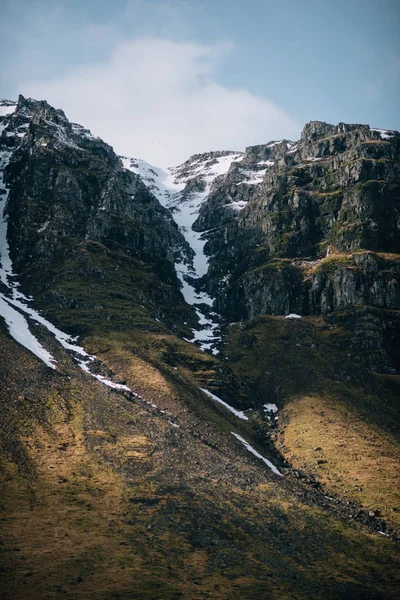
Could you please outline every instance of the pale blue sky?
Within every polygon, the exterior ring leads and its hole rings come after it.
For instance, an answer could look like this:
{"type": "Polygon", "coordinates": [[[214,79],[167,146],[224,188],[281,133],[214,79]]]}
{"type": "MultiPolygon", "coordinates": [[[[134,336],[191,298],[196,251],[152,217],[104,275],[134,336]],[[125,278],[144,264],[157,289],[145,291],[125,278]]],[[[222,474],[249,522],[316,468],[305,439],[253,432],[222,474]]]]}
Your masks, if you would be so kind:
{"type": "Polygon", "coordinates": [[[0,37],[2,64],[0,75],[0,97],[15,97],[17,93],[46,94],[48,100],[65,109],[68,115],[91,127],[120,151],[159,161],[178,160],[186,152],[201,151],[216,145],[239,147],[281,137],[297,137],[304,122],[316,119],[335,123],[340,121],[366,123],[376,127],[400,129],[400,0],[79,0],[3,0],[0,9],[0,37]],[[97,114],[89,108],[97,99],[102,105],[97,114]],[[101,114],[107,114],[109,129],[101,123],[101,114]],[[133,126],[124,132],[127,117],[133,126]],[[120,116],[110,115],[113,105],[120,116]],[[201,113],[208,108],[213,118],[201,113]],[[169,139],[171,151],[165,153],[169,139]]]}

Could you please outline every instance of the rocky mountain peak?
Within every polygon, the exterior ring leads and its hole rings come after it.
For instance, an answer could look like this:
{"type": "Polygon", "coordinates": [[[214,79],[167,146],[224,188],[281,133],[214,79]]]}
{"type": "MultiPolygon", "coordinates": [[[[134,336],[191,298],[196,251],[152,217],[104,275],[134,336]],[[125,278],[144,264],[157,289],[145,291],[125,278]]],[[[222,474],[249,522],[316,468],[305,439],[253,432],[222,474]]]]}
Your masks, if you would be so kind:
{"type": "Polygon", "coordinates": [[[243,163],[247,163],[250,164],[268,160],[284,155],[286,152],[294,147],[294,142],[287,140],[282,140],[278,141],[274,141],[264,144],[247,147],[244,154],[243,163]]]}
{"type": "Polygon", "coordinates": [[[305,125],[302,131],[301,135],[301,139],[311,139],[327,137],[327,136],[332,135],[337,131],[337,127],[321,121],[311,121],[305,125]]]}
{"type": "Polygon", "coordinates": [[[36,113],[40,113],[44,117],[48,117],[61,119],[63,122],[67,122],[67,118],[64,112],[60,109],[56,109],[50,105],[47,101],[43,100],[38,100],[31,98],[27,98],[20,94],[17,101],[16,110],[19,112],[29,111],[31,114],[36,113]]]}
{"type": "MultiPolygon", "coordinates": [[[[393,130],[388,130],[372,128],[368,125],[364,124],[350,124],[341,122],[336,125],[332,125],[321,121],[311,121],[304,126],[301,135],[301,141],[306,142],[312,142],[341,135],[346,137],[346,134],[357,134],[357,139],[376,139],[380,136],[382,140],[391,137],[395,138],[400,134],[393,130]]],[[[352,136],[348,136],[348,142],[355,138],[352,136]]]]}
{"type": "Polygon", "coordinates": [[[232,162],[239,160],[243,157],[243,153],[235,151],[214,151],[205,153],[193,155],[186,161],[180,165],[171,168],[171,172],[175,178],[177,182],[184,181],[188,187],[189,192],[195,183],[203,185],[203,190],[198,191],[204,191],[206,185],[212,182],[217,176],[225,174],[229,169],[232,162]]]}

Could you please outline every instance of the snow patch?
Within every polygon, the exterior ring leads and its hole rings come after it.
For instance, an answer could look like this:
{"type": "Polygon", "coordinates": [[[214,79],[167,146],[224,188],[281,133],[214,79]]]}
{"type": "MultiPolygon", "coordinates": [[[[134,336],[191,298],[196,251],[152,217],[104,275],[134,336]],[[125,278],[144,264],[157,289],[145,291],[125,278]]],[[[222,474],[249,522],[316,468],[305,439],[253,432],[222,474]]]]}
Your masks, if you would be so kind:
{"type": "Polygon", "coordinates": [[[276,413],[278,410],[278,408],[276,404],[269,404],[267,403],[263,405],[264,409],[264,412],[271,413],[276,413]]]}
{"type": "Polygon", "coordinates": [[[258,458],[262,460],[276,475],[283,476],[283,474],[278,470],[274,464],[264,457],[259,453],[243,438],[239,435],[233,432],[231,432],[233,436],[235,436],[246,448],[246,449],[258,458]]]}
{"type": "Polygon", "coordinates": [[[193,260],[183,256],[175,265],[176,272],[181,284],[181,290],[186,302],[195,307],[199,322],[199,329],[193,330],[193,338],[187,341],[198,344],[201,349],[210,351],[216,356],[219,352],[215,347],[220,340],[218,318],[216,314],[212,312],[206,314],[201,305],[205,304],[211,307],[214,299],[204,292],[197,292],[192,280],[198,280],[206,274],[208,269],[208,259],[204,251],[205,242],[204,233],[193,231],[193,225],[198,217],[202,205],[210,193],[215,179],[226,174],[233,162],[240,162],[243,158],[243,153],[229,153],[212,159],[203,156],[179,167],[163,169],[152,166],[142,160],[125,157],[120,157],[124,168],[130,170],[140,176],[143,182],[165,208],[169,209],[182,234],[194,252],[193,260]],[[194,179],[204,185],[204,190],[184,193],[186,185],[194,179]]]}
{"type": "Polygon", "coordinates": [[[260,161],[256,164],[263,166],[265,165],[266,166],[272,166],[276,163],[275,162],[270,160],[265,160],[267,161],[260,161]]]}
{"type": "Polygon", "coordinates": [[[99,138],[94,137],[90,130],[86,129],[81,125],[76,123],[71,123],[73,133],[87,139],[94,140],[99,138]]]}
{"type": "Polygon", "coordinates": [[[207,390],[202,388],[200,388],[200,390],[215,401],[219,403],[229,410],[231,412],[237,417],[240,419],[244,420],[248,420],[248,417],[241,411],[239,411],[231,406],[227,403],[214,394],[207,390]]]}
{"type": "Polygon", "coordinates": [[[290,315],[285,316],[285,319],[301,319],[302,317],[300,315],[293,313],[288,314],[290,315]]]}
{"type": "Polygon", "coordinates": [[[394,132],[390,130],[381,129],[377,128],[372,128],[369,130],[374,131],[380,133],[381,140],[382,139],[389,139],[394,136],[394,132]]]}
{"type": "Polygon", "coordinates": [[[239,200],[241,201],[232,201],[231,203],[223,205],[225,206],[223,207],[230,208],[236,211],[240,211],[244,209],[247,206],[248,202],[243,200],[239,200]]]}
{"type": "Polygon", "coordinates": [[[246,179],[245,179],[237,184],[238,185],[244,184],[249,185],[256,185],[260,183],[263,179],[267,170],[265,169],[256,170],[258,171],[241,168],[240,170],[246,179]]]}
{"type": "Polygon", "coordinates": [[[0,100],[0,117],[6,116],[11,114],[15,112],[16,108],[16,103],[9,102],[7,101],[5,102],[0,100]]]}
{"type": "Polygon", "coordinates": [[[12,307],[7,301],[6,297],[0,292],[0,314],[4,319],[10,334],[16,341],[30,351],[46,364],[50,368],[55,369],[55,360],[52,356],[40,343],[31,332],[27,321],[23,315],[12,307]]]}
{"type": "Polygon", "coordinates": [[[44,232],[46,228],[47,228],[50,223],[50,220],[48,220],[38,229],[38,233],[40,233],[44,232]]]}
{"type": "Polygon", "coordinates": [[[298,145],[295,145],[291,147],[290,150],[287,151],[287,154],[294,154],[298,149],[298,145]]]}

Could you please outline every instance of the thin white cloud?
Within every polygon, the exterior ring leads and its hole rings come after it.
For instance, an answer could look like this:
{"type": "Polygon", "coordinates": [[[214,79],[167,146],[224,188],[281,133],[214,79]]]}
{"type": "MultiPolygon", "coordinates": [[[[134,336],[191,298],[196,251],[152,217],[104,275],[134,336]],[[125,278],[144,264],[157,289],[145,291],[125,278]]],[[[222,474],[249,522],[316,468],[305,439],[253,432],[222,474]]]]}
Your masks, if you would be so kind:
{"type": "Polygon", "coordinates": [[[142,158],[156,165],[172,165],[180,163],[194,153],[217,149],[244,149],[245,146],[277,139],[298,137],[300,129],[297,123],[279,107],[267,98],[258,97],[243,89],[231,90],[217,82],[217,73],[223,60],[229,60],[229,44],[205,45],[151,38],[118,43],[110,59],[102,64],[77,68],[67,75],[48,81],[30,83],[19,91],[25,95],[47,100],[58,108],[62,108],[70,119],[83,125],[112,145],[118,153],[142,158]]]}

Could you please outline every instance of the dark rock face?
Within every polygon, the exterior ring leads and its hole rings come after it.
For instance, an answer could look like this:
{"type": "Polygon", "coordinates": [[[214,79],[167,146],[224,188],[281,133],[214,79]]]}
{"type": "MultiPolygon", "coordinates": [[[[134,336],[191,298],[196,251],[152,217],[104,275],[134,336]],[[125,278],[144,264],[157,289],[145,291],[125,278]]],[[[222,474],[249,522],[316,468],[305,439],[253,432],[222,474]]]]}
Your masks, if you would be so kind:
{"type": "Polygon", "coordinates": [[[347,255],[335,255],[319,261],[294,261],[276,258],[246,272],[228,288],[224,301],[219,304],[220,312],[225,312],[230,320],[250,319],[260,314],[286,315],[292,312],[304,315],[318,315],[344,310],[351,306],[361,306],[366,305],[387,309],[398,310],[400,303],[400,257],[396,255],[389,255],[366,252],[359,252],[347,255]]]}
{"type": "Polygon", "coordinates": [[[218,303],[218,308],[232,321],[251,319],[260,314],[284,315],[291,313],[301,313],[304,300],[302,296],[303,285],[300,270],[291,265],[289,261],[273,260],[262,267],[255,267],[252,271],[244,273],[240,279],[232,285],[231,293],[227,294],[225,302],[218,303]]]}
{"type": "Polygon", "coordinates": [[[371,253],[357,253],[348,258],[336,260],[333,258],[322,261],[312,275],[311,282],[308,292],[310,312],[316,314],[342,310],[351,305],[366,305],[389,309],[398,309],[400,305],[400,257],[395,255],[391,256],[379,255],[371,253]]]}
{"type": "Polygon", "coordinates": [[[10,187],[8,206],[10,247],[16,269],[29,281],[29,273],[41,262],[47,263],[67,257],[75,241],[94,240],[115,248],[121,248],[131,256],[152,264],[154,270],[163,280],[177,284],[173,265],[174,257],[185,243],[170,215],[149,192],[138,177],[124,169],[112,148],[80,126],[69,123],[63,112],[55,110],[46,103],[27,100],[20,97],[14,119],[19,119],[20,113],[29,112],[31,116],[25,138],[14,154],[6,173],[6,180],[10,187]]]}
{"type": "Polygon", "coordinates": [[[198,231],[208,231],[207,251],[210,256],[210,266],[207,279],[208,292],[217,297],[217,309],[229,319],[251,318],[258,314],[285,314],[296,311],[306,314],[318,314],[341,309],[351,305],[366,304],[387,308],[399,308],[399,284],[398,261],[360,251],[396,254],[400,253],[400,133],[371,129],[366,125],[331,124],[312,122],[305,126],[299,143],[284,141],[248,148],[242,161],[232,164],[227,175],[218,181],[215,189],[203,206],[195,226],[198,231]],[[330,266],[328,274],[324,258],[332,255],[330,266]],[[320,270],[316,261],[322,261],[320,270]],[[356,253],[351,259],[348,253],[356,253]]]}
{"type": "Polygon", "coordinates": [[[352,339],[350,349],[359,364],[371,371],[376,373],[395,374],[400,368],[400,353],[398,342],[400,335],[400,320],[395,312],[385,312],[365,307],[360,311],[355,312],[351,317],[352,328],[351,326],[352,339]]]}
{"type": "Polygon", "coordinates": [[[8,220],[7,234],[13,266],[23,287],[46,313],[57,321],[81,333],[110,320],[109,327],[152,327],[146,320],[146,315],[159,318],[174,331],[183,326],[183,335],[188,335],[183,323],[196,321],[194,313],[185,303],[179,289],[174,263],[181,254],[191,252],[170,214],[146,187],[138,176],[126,170],[112,148],[79,125],[70,123],[63,112],[53,108],[45,102],[20,97],[15,112],[0,119],[0,150],[6,159],[5,180],[9,193],[6,209],[8,220]],[[73,311],[84,311],[75,317],[73,311]]]}

